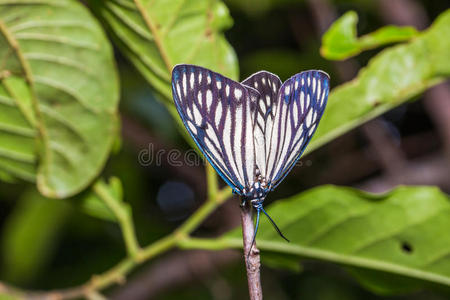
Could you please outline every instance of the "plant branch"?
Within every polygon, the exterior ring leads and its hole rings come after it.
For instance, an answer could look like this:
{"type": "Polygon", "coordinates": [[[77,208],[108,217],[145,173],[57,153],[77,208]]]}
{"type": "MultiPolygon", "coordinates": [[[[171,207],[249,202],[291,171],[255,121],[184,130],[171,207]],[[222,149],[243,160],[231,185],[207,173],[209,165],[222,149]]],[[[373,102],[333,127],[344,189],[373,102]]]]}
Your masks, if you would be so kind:
{"type": "MultiPolygon", "coordinates": [[[[450,286],[450,280],[448,276],[442,275],[429,271],[377,259],[373,258],[358,257],[349,253],[342,253],[305,245],[294,244],[294,243],[287,244],[283,242],[275,242],[267,240],[259,240],[259,247],[265,251],[288,255],[292,255],[303,258],[326,261],[342,265],[370,269],[403,276],[419,280],[423,280],[448,286],[450,286]]],[[[181,244],[181,248],[186,249],[206,249],[211,250],[240,249],[242,246],[242,241],[236,236],[229,236],[218,239],[210,238],[190,238],[181,244]]]]}
{"type": "MultiPolygon", "coordinates": [[[[157,299],[167,291],[171,291],[175,287],[184,286],[193,282],[207,278],[215,281],[217,273],[223,267],[240,259],[240,252],[231,249],[220,251],[196,250],[183,250],[175,251],[160,258],[136,274],[129,280],[125,286],[117,288],[108,295],[110,299],[114,300],[129,299],[139,300],[150,299],[157,299]]],[[[211,298],[218,299],[223,299],[219,297],[214,297],[214,291],[221,292],[221,288],[217,290],[213,288],[211,298]]]]}
{"type": "Polygon", "coordinates": [[[128,205],[113,198],[105,187],[101,181],[92,186],[95,193],[112,211],[117,218],[121,228],[127,251],[128,255],[134,258],[140,249],[136,236],[131,213],[131,210],[128,205]]]}
{"type": "Polygon", "coordinates": [[[88,298],[98,294],[99,291],[114,284],[123,284],[127,275],[135,268],[139,265],[173,248],[178,247],[186,240],[190,239],[189,235],[219,206],[227,200],[231,195],[231,189],[227,187],[223,189],[219,190],[217,183],[217,179],[213,168],[208,164],[207,168],[208,188],[209,188],[207,201],[189,218],[176,230],[171,234],[162,238],[143,248],[138,245],[130,211],[125,203],[118,201],[111,196],[106,188],[100,183],[94,185],[93,190],[108,206],[118,219],[124,238],[127,249],[128,256],[112,268],[101,274],[92,276],[92,278],[82,285],[66,289],[47,291],[29,291],[10,286],[0,282],[0,294],[7,294],[19,299],[57,299],[61,300],[79,298],[88,298]]]}
{"type": "Polygon", "coordinates": [[[251,300],[258,300],[262,299],[262,292],[260,274],[260,254],[259,250],[256,246],[256,244],[252,245],[255,229],[253,224],[252,215],[252,211],[251,206],[247,203],[241,207],[242,232],[243,236],[243,247],[247,276],[249,292],[251,300]]]}

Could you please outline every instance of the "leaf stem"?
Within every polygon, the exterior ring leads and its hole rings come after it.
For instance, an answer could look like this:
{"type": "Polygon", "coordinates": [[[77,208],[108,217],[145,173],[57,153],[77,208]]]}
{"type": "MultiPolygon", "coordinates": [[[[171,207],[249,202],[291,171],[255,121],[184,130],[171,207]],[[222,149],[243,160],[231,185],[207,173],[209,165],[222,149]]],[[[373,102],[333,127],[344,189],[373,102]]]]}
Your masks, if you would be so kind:
{"type": "Polygon", "coordinates": [[[160,239],[148,246],[144,248],[138,253],[137,258],[137,262],[140,263],[144,262],[176,246],[177,242],[180,238],[175,234],[173,233],[160,239]]]}
{"type": "Polygon", "coordinates": [[[165,49],[162,44],[162,40],[159,34],[159,30],[158,30],[156,25],[153,22],[151,18],[150,18],[145,6],[142,4],[140,0],[134,0],[134,2],[139,11],[140,11],[145,23],[152,34],[156,45],[158,49],[162,59],[164,62],[169,74],[171,73],[173,66],[165,49]]]}
{"type": "Polygon", "coordinates": [[[128,254],[132,258],[136,257],[137,253],[141,249],[137,240],[132,218],[131,210],[127,204],[119,201],[113,198],[105,187],[102,181],[98,181],[93,187],[95,193],[112,211],[117,218],[121,228],[125,243],[128,254]]]}

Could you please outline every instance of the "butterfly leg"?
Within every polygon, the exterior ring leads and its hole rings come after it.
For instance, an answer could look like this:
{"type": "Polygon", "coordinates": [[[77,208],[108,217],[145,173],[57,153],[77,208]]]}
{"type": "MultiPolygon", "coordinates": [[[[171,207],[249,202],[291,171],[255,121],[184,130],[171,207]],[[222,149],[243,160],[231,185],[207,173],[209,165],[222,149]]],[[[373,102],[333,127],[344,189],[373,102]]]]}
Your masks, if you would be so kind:
{"type": "Polygon", "coordinates": [[[253,236],[252,241],[248,254],[248,257],[250,254],[252,249],[255,242],[256,236],[258,230],[260,218],[260,209],[257,208],[256,210],[257,212],[257,216],[255,226],[255,228],[253,236]]]}

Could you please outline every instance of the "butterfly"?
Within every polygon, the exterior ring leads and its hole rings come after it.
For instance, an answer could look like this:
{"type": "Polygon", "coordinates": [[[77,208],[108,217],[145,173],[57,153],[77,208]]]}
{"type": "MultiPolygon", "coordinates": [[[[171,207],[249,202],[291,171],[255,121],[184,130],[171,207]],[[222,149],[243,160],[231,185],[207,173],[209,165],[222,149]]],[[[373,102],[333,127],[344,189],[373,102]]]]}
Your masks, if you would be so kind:
{"type": "Polygon", "coordinates": [[[260,211],[266,215],[280,236],[287,240],[275,223],[263,208],[263,203],[268,193],[276,188],[295,165],[312,137],[322,116],[326,106],[329,90],[329,75],[319,70],[311,70],[298,73],[282,83],[278,76],[266,71],[257,72],[240,83],[205,68],[193,65],[181,64],[175,66],[172,72],[172,92],[176,108],[186,128],[199,148],[210,163],[236,194],[240,195],[243,206],[249,201],[257,213],[256,224],[252,245],[255,239],[259,224],[260,211]]]}

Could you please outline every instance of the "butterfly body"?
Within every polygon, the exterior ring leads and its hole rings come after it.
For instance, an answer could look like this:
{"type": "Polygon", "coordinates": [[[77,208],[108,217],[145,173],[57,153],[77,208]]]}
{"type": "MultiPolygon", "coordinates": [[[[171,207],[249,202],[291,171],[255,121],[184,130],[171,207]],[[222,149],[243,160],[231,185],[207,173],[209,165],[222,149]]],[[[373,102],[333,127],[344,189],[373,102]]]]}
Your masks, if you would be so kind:
{"type": "Polygon", "coordinates": [[[243,203],[244,202],[250,201],[250,203],[254,206],[264,202],[265,199],[270,190],[267,186],[265,179],[260,176],[256,178],[254,183],[252,187],[248,190],[248,193],[245,189],[245,194],[241,195],[243,203]]]}
{"type": "Polygon", "coordinates": [[[197,66],[183,64],[175,66],[172,75],[172,91],[176,107],[185,126],[199,148],[213,167],[241,199],[244,204],[249,202],[256,211],[258,225],[260,212],[266,214],[281,236],[282,234],[263,208],[263,203],[268,193],[277,187],[297,162],[315,131],[326,106],[329,87],[329,76],[322,71],[314,70],[298,73],[282,83],[278,76],[266,71],[257,72],[240,83],[207,69],[197,66]]]}

